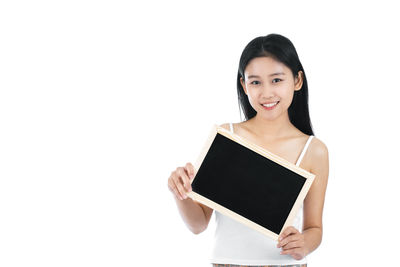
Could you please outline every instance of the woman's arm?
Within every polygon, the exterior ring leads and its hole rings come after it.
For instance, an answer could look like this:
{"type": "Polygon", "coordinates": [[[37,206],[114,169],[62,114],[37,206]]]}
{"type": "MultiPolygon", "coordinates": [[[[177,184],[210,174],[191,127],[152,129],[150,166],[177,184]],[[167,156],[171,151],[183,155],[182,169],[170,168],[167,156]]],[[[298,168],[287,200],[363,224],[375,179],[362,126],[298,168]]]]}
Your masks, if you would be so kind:
{"type": "Polygon", "coordinates": [[[298,230],[293,227],[289,227],[282,232],[281,236],[282,240],[278,243],[277,247],[282,247],[284,254],[292,255],[292,257],[299,260],[316,249],[320,245],[322,238],[322,217],[329,170],[329,163],[328,150],[325,144],[315,137],[311,144],[306,156],[307,161],[305,165],[309,166],[310,172],[316,175],[312,185],[304,201],[303,208],[303,232],[299,234],[298,230]]]}
{"type": "Polygon", "coordinates": [[[194,176],[194,167],[191,163],[187,163],[185,167],[179,167],[174,171],[173,171],[168,179],[168,189],[172,192],[178,208],[180,214],[187,227],[195,234],[199,234],[206,229],[209,223],[213,210],[213,209],[207,207],[202,204],[187,197],[187,193],[191,191],[191,182],[194,176]]]}
{"type": "Polygon", "coordinates": [[[329,161],[328,150],[325,144],[316,138],[314,147],[311,151],[310,160],[311,165],[310,172],[316,175],[312,185],[304,201],[303,212],[303,233],[305,238],[306,250],[308,254],[315,250],[320,244],[322,240],[322,231],[323,233],[322,219],[325,196],[327,186],[329,170],[329,161]]]}
{"type": "Polygon", "coordinates": [[[179,212],[183,220],[187,226],[193,234],[198,234],[204,231],[207,227],[209,223],[213,210],[190,198],[188,198],[181,200],[174,196],[179,212]]]}

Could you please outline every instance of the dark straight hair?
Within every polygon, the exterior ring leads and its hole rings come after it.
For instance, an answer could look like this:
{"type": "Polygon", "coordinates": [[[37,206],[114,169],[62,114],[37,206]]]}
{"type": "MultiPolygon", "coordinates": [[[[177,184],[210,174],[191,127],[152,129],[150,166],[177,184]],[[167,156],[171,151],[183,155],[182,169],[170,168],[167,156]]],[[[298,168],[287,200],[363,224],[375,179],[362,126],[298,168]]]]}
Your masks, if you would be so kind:
{"type": "Polygon", "coordinates": [[[288,113],[290,121],[294,126],[307,135],[314,135],[309,115],[308,100],[308,87],[305,73],[295,48],[291,41],[287,38],[278,34],[271,34],[258,37],[249,42],[244,49],[240,58],[237,79],[237,89],[239,106],[239,110],[242,109],[246,119],[248,120],[256,115],[256,111],[252,108],[240,82],[241,77],[245,80],[244,72],[247,65],[253,58],[260,57],[271,57],[287,66],[292,71],[293,77],[297,76],[299,71],[302,71],[303,75],[303,83],[301,89],[297,91],[294,91],[294,94],[292,102],[288,109],[288,113]]]}

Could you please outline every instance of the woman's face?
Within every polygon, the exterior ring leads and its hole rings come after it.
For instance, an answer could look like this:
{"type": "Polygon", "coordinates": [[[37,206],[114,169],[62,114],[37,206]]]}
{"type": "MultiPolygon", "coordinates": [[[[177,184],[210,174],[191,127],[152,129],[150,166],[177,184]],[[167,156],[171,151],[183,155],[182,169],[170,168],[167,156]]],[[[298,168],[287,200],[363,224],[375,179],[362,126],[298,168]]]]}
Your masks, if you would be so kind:
{"type": "Polygon", "coordinates": [[[284,64],[270,57],[258,57],[251,60],[246,67],[245,72],[245,81],[241,78],[239,79],[252,107],[257,113],[257,115],[269,120],[273,120],[283,115],[288,116],[288,109],[293,99],[294,91],[301,90],[303,78],[299,70],[299,76],[294,79],[291,70],[284,64]]]}

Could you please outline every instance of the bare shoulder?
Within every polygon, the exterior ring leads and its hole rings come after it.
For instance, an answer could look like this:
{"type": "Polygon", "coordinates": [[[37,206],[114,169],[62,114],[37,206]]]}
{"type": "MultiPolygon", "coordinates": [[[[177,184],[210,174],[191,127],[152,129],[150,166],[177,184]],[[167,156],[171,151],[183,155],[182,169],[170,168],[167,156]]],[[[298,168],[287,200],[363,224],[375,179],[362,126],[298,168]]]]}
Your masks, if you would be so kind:
{"type": "Polygon", "coordinates": [[[224,123],[220,125],[219,126],[225,129],[230,130],[230,128],[229,123],[224,123]]]}
{"type": "Polygon", "coordinates": [[[310,157],[311,169],[318,172],[326,172],[328,168],[329,163],[329,154],[328,149],[325,143],[318,138],[314,137],[311,143],[310,142],[309,154],[310,152],[310,157]]]}
{"type": "Polygon", "coordinates": [[[320,138],[314,137],[310,145],[311,154],[316,157],[328,157],[328,149],[324,142],[319,139],[320,138]]]}
{"type": "MultiPolygon", "coordinates": [[[[250,132],[246,125],[248,124],[248,121],[241,121],[243,122],[232,123],[232,127],[233,127],[235,133],[241,132],[242,131],[246,132],[250,132]]],[[[225,129],[230,130],[230,123],[224,123],[220,125],[219,126],[225,129]]]]}

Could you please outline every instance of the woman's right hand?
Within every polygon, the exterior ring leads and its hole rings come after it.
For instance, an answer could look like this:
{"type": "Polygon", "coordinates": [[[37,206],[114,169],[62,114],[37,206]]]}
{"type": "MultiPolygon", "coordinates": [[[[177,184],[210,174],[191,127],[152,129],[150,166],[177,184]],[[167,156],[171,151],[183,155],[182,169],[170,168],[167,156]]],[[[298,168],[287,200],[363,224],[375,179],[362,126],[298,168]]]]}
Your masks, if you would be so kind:
{"type": "Polygon", "coordinates": [[[186,194],[192,191],[191,184],[192,179],[193,181],[194,175],[194,167],[191,163],[187,163],[184,167],[179,167],[174,171],[173,171],[168,179],[168,186],[169,190],[173,193],[175,197],[181,200],[183,200],[187,198],[186,194]]]}

